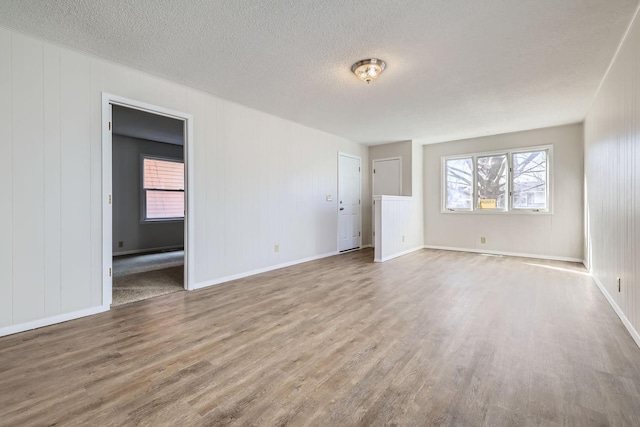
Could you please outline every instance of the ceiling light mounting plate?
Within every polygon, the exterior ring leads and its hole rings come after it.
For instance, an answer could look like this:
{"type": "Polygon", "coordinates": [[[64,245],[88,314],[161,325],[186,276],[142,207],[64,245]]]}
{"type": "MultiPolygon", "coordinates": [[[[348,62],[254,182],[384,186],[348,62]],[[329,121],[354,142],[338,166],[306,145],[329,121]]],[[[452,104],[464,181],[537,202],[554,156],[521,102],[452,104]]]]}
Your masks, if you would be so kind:
{"type": "Polygon", "coordinates": [[[377,79],[386,67],[386,63],[382,60],[375,58],[369,58],[357,62],[351,67],[351,71],[361,80],[369,83],[373,80],[377,79]]]}

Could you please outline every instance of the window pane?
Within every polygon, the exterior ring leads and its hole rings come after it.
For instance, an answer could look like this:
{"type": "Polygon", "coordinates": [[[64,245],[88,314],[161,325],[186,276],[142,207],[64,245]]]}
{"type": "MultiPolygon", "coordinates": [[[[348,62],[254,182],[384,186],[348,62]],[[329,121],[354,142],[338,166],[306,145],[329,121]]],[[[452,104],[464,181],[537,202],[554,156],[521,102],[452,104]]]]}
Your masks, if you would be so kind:
{"type": "Polygon", "coordinates": [[[547,209],[547,155],[546,151],[535,151],[537,152],[519,153],[513,154],[513,207],[516,209],[547,209]]]}
{"type": "Polygon", "coordinates": [[[446,160],[446,209],[472,209],[473,202],[472,191],[473,187],[472,174],[472,158],[467,158],[463,159],[458,159],[446,160]]]}
{"type": "Polygon", "coordinates": [[[158,191],[148,190],[146,193],[146,219],[153,219],[176,218],[184,218],[184,192],[178,191],[158,191]]]}
{"type": "Polygon", "coordinates": [[[478,202],[478,208],[482,210],[488,209],[491,210],[502,210],[506,209],[506,194],[507,172],[507,155],[494,155],[492,156],[477,157],[477,170],[478,202]]]}
{"type": "Polygon", "coordinates": [[[144,179],[143,188],[148,189],[177,190],[184,190],[184,163],[180,162],[163,160],[148,158],[143,158],[143,173],[144,179]]]}

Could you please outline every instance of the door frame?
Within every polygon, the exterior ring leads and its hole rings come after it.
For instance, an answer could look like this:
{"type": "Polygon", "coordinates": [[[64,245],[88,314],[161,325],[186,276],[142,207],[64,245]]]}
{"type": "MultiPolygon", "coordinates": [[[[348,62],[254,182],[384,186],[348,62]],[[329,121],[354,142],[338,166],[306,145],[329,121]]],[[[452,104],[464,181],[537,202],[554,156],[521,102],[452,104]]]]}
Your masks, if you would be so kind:
{"type": "Polygon", "coordinates": [[[103,270],[102,283],[102,304],[105,309],[109,309],[112,302],[112,267],[113,259],[112,236],[113,232],[111,199],[112,195],[112,112],[111,105],[116,105],[148,112],[154,114],[181,120],[185,122],[184,131],[185,200],[184,239],[184,286],[187,291],[195,289],[195,267],[194,256],[195,252],[194,213],[194,191],[193,150],[193,115],[108,93],[102,91],[102,196],[103,200],[102,219],[102,266],[103,270]]]}
{"type": "Polygon", "coordinates": [[[336,190],[337,198],[336,202],[337,224],[337,244],[336,248],[338,253],[345,253],[351,252],[351,250],[340,252],[340,226],[339,228],[340,218],[339,202],[340,198],[340,157],[346,157],[358,160],[359,164],[359,187],[358,191],[359,197],[359,235],[358,244],[359,248],[354,250],[358,250],[362,248],[362,225],[363,221],[362,216],[362,157],[339,151],[338,150],[337,162],[337,192],[336,190]]]}
{"type": "Polygon", "coordinates": [[[382,161],[399,160],[399,191],[401,196],[402,194],[402,156],[396,156],[394,157],[390,157],[375,159],[372,160],[371,177],[371,188],[372,196],[377,195],[374,193],[375,175],[375,162],[382,161]]]}

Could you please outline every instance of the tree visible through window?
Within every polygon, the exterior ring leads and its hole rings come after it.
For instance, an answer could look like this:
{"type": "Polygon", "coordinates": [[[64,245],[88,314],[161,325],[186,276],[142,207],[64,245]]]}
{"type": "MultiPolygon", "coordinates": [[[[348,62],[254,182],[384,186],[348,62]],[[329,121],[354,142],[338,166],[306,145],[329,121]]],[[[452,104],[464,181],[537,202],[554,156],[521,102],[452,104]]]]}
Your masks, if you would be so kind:
{"type": "Polygon", "coordinates": [[[513,154],[513,209],[547,209],[547,155],[546,151],[532,151],[534,152],[518,153],[513,154]]]}
{"type": "Polygon", "coordinates": [[[143,219],[148,220],[155,220],[184,218],[184,164],[182,160],[175,159],[162,159],[150,157],[143,157],[143,219]]]}
{"type": "Polygon", "coordinates": [[[452,158],[443,158],[443,177],[444,181],[443,192],[443,208],[450,211],[493,211],[525,210],[538,211],[549,211],[549,165],[550,147],[520,151],[509,151],[498,154],[478,154],[452,158]]]}
{"type": "Polygon", "coordinates": [[[507,164],[507,155],[493,155],[487,156],[477,157],[477,163],[478,209],[495,209],[506,210],[506,205],[507,164]]]}
{"type": "Polygon", "coordinates": [[[446,181],[447,185],[446,190],[446,207],[449,209],[458,209],[471,210],[473,207],[473,182],[471,178],[472,170],[472,158],[463,158],[461,159],[451,159],[446,161],[446,181]]]}

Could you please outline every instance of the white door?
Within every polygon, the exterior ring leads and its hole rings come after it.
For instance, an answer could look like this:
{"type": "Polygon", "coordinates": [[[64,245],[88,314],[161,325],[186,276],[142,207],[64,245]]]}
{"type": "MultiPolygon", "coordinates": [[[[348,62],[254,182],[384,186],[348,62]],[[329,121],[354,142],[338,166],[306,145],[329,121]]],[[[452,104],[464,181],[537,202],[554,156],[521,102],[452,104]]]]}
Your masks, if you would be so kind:
{"type": "Polygon", "coordinates": [[[373,161],[373,195],[392,195],[399,196],[402,194],[401,189],[401,158],[390,158],[388,159],[379,159],[373,161]]]}
{"type": "Polygon", "coordinates": [[[338,161],[338,248],[340,252],[360,248],[361,211],[360,206],[361,201],[360,192],[361,183],[360,162],[361,158],[340,153],[338,161]]]}

